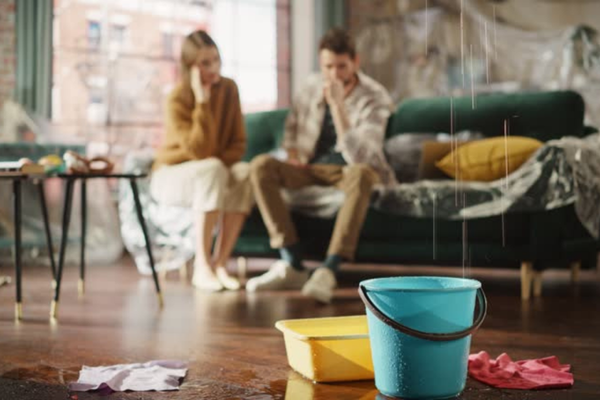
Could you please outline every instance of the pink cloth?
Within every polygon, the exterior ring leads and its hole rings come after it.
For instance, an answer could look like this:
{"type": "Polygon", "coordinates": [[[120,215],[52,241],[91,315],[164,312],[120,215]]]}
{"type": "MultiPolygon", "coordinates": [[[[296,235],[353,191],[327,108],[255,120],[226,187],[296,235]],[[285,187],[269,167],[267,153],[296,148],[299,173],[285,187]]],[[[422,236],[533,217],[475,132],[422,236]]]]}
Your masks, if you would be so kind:
{"type": "Polygon", "coordinates": [[[517,361],[515,362],[505,353],[498,356],[496,360],[491,360],[488,352],[483,351],[469,356],[468,369],[469,376],[477,380],[497,388],[516,389],[545,389],[568,388],[572,386],[574,382],[573,376],[569,371],[571,366],[567,364],[562,365],[556,356],[551,356],[539,359],[517,361]]]}

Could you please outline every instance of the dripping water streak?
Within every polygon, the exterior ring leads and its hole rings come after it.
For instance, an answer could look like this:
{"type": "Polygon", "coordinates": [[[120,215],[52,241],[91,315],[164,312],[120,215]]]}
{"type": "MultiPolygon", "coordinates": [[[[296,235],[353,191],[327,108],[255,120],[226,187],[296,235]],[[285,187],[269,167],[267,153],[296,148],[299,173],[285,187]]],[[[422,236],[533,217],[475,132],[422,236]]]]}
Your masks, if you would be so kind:
{"type": "Polygon", "coordinates": [[[462,194],[463,206],[463,212],[462,235],[462,260],[463,276],[464,279],[465,275],[465,271],[467,252],[467,243],[468,239],[467,232],[467,222],[465,217],[464,210],[466,206],[466,200],[465,193],[462,194]]]}
{"type": "Polygon", "coordinates": [[[428,0],[425,0],[425,54],[427,57],[428,53],[428,29],[429,31],[428,24],[428,0]]]}
{"type": "Polygon", "coordinates": [[[475,109],[476,107],[475,99],[474,82],[473,60],[473,46],[471,43],[470,48],[470,75],[471,87],[472,105],[472,109],[475,109]]]}
{"type": "Polygon", "coordinates": [[[436,232],[436,206],[437,208],[436,196],[434,192],[433,199],[433,259],[436,260],[436,243],[437,239],[436,232]]]}
{"type": "Polygon", "coordinates": [[[488,84],[490,83],[489,74],[489,62],[488,41],[488,35],[487,22],[488,21],[484,22],[484,31],[485,39],[484,50],[485,54],[486,72],[486,83],[488,84]]]}
{"type": "Polygon", "coordinates": [[[461,68],[463,88],[467,87],[466,86],[465,74],[464,49],[464,0],[461,0],[460,21],[460,37],[461,59],[461,68]]]}
{"type": "Polygon", "coordinates": [[[455,134],[454,125],[454,112],[453,97],[450,97],[450,121],[451,143],[451,148],[452,160],[455,170],[454,178],[455,182],[455,205],[457,208],[459,203],[458,194],[458,170],[457,157],[456,150],[458,146],[458,139],[455,134]]]}
{"type": "Polygon", "coordinates": [[[494,61],[497,61],[497,44],[496,25],[496,7],[497,6],[493,5],[493,20],[494,24],[493,28],[494,42],[494,61]]]}

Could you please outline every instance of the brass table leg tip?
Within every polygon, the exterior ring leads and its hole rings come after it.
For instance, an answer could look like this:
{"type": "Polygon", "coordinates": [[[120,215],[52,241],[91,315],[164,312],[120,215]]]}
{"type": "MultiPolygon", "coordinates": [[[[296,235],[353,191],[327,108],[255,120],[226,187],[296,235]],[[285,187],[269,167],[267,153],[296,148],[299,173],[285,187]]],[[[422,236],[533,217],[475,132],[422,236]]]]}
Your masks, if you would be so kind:
{"type": "Polygon", "coordinates": [[[81,279],[78,282],[78,293],[79,297],[83,297],[85,293],[85,281],[81,279]]]}
{"type": "Polygon", "coordinates": [[[160,292],[156,294],[158,295],[158,297],[159,307],[162,308],[164,307],[164,301],[163,296],[161,292],[160,292]]]}
{"type": "Polygon", "coordinates": [[[21,320],[23,315],[22,310],[22,303],[18,302],[19,303],[15,303],[15,318],[17,321],[21,320]]]}
{"type": "Polygon", "coordinates": [[[51,303],[50,315],[51,319],[56,319],[58,314],[58,302],[53,300],[51,303]]]}

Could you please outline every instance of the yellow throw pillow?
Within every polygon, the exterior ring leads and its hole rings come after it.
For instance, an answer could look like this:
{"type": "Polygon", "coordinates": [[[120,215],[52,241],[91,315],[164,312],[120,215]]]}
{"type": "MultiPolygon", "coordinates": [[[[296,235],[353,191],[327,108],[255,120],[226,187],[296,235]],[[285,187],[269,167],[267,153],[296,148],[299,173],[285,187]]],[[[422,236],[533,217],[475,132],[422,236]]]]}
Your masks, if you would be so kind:
{"type": "Polygon", "coordinates": [[[508,175],[519,168],[543,143],[535,139],[526,137],[507,137],[501,136],[469,142],[459,147],[436,163],[437,167],[453,178],[468,181],[493,181],[505,177],[507,173],[506,160],[508,160],[508,175]]]}

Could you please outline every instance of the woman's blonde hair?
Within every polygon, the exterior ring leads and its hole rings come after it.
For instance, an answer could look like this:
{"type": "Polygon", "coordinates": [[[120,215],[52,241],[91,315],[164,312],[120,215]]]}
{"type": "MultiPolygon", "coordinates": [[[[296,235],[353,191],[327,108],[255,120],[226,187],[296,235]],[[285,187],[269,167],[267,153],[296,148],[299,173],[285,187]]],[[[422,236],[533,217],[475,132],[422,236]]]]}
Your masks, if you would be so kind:
{"type": "Polygon", "coordinates": [[[182,88],[182,96],[193,101],[193,92],[191,86],[191,69],[197,61],[199,50],[208,47],[218,48],[211,36],[205,30],[197,30],[186,36],[182,44],[180,63],[180,77],[182,88]]]}

